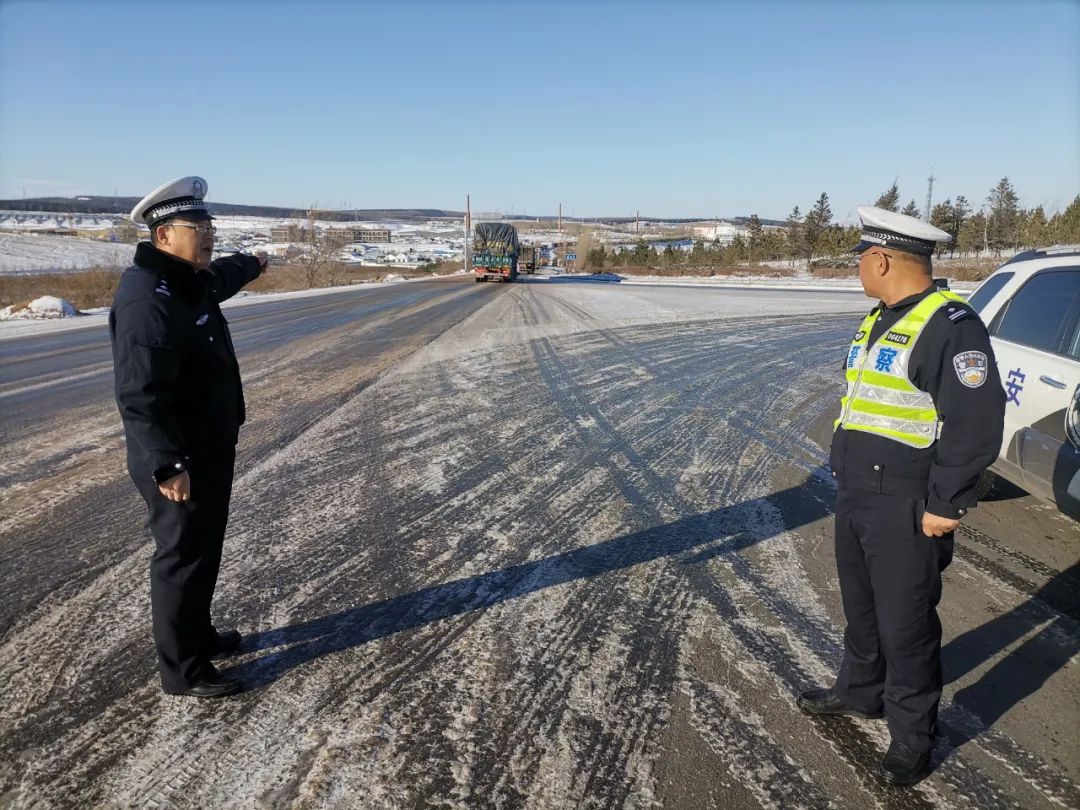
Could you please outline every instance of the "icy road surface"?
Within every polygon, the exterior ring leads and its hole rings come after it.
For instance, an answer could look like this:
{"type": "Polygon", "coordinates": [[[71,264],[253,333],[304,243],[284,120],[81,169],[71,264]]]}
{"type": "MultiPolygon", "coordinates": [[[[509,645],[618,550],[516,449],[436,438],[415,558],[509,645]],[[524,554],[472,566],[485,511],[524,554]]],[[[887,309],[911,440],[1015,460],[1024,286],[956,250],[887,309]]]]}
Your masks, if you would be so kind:
{"type": "Polygon", "coordinates": [[[966,521],[943,597],[946,686],[934,775],[910,792],[882,788],[871,773],[888,742],[884,722],[807,718],[793,704],[798,689],[829,681],[841,655],[841,616],[831,549],[833,485],[823,447],[841,388],[839,365],[866,299],[857,294],[686,289],[531,279],[516,285],[427,282],[243,307],[229,312],[246,382],[251,420],[242,433],[231,524],[216,604],[218,622],[250,633],[242,653],[225,665],[250,685],[242,696],[213,703],[161,694],[150,641],[144,508],[126,477],[105,329],[93,328],[0,341],[0,806],[176,808],[499,807],[503,808],[1080,807],[1077,525],[1006,485],[966,521]]]}

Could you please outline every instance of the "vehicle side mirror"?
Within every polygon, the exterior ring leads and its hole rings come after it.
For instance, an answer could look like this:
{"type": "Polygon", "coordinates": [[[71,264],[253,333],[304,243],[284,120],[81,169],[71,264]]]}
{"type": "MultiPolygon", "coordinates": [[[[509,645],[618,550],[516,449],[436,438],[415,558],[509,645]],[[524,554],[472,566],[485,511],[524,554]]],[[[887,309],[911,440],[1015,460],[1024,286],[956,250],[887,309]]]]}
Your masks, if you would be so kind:
{"type": "Polygon", "coordinates": [[[1080,451],[1080,385],[1078,385],[1073,396],[1072,401],[1065,414],[1065,433],[1071,443],[1076,450],[1080,451]]]}

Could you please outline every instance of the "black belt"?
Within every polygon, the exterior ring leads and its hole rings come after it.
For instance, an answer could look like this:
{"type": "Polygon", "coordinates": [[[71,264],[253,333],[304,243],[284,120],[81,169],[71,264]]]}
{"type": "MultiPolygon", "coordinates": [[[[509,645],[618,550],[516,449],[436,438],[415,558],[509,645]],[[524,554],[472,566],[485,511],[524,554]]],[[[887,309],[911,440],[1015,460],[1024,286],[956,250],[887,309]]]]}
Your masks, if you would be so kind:
{"type": "Polygon", "coordinates": [[[840,487],[852,487],[879,493],[919,499],[928,497],[929,481],[928,477],[910,478],[887,474],[882,465],[874,465],[868,469],[851,468],[846,465],[842,472],[832,472],[840,487]]]}

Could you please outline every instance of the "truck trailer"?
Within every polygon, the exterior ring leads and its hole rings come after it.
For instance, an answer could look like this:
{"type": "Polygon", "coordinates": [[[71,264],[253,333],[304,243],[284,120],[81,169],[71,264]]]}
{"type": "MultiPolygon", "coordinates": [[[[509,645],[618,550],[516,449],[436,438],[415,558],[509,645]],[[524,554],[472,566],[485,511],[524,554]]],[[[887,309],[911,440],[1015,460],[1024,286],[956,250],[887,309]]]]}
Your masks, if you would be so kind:
{"type": "Polygon", "coordinates": [[[511,225],[504,223],[479,223],[474,226],[471,265],[475,280],[479,282],[491,279],[497,279],[509,282],[516,280],[518,272],[517,266],[520,246],[516,229],[511,225]]]}

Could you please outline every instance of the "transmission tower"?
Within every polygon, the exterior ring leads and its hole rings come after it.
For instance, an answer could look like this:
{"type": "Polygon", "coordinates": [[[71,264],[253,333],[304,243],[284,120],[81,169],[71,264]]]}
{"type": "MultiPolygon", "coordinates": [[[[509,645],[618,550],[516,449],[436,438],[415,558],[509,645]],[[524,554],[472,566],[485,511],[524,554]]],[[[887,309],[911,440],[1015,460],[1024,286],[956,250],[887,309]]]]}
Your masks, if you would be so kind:
{"type": "Polygon", "coordinates": [[[933,175],[933,170],[932,168],[930,177],[928,179],[928,188],[923,216],[923,220],[929,222],[931,213],[932,188],[935,179],[933,175]]]}

